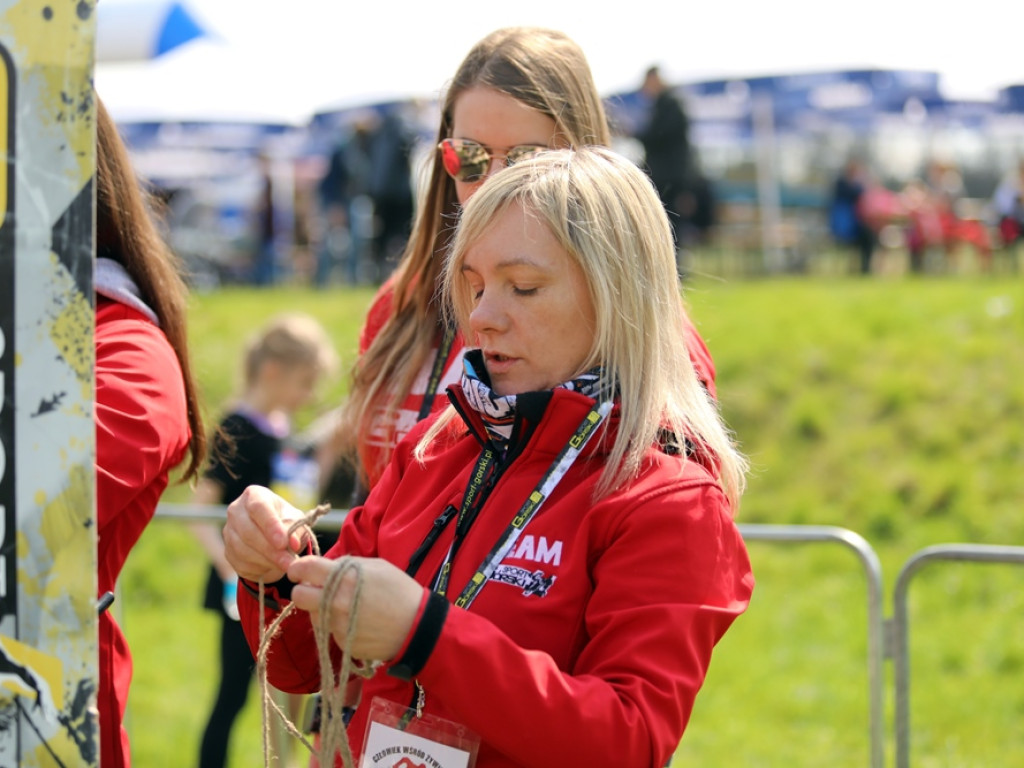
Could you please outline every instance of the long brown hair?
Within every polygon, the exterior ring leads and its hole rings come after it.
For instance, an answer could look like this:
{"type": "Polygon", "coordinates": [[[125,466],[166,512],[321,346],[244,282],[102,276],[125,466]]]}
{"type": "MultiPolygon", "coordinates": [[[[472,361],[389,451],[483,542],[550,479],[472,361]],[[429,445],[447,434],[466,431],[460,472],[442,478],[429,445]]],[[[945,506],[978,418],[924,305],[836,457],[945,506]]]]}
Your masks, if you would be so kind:
{"type": "MultiPolygon", "coordinates": [[[[394,276],[394,301],[390,317],[356,365],[338,436],[342,451],[351,458],[357,451],[359,435],[367,434],[383,409],[388,417],[399,407],[429,356],[439,329],[439,311],[435,295],[445,251],[459,211],[455,187],[435,152],[426,189],[409,241],[394,276]]],[[[554,119],[559,141],[575,147],[587,145],[610,145],[611,136],[605,111],[582,49],[562,32],[534,27],[512,27],[496,30],[478,42],[466,56],[447,89],[442,106],[437,142],[450,136],[455,102],[464,91],[480,85],[495,89],[554,119]]]]}
{"type": "Polygon", "coordinates": [[[141,299],[153,310],[160,322],[160,327],[177,356],[183,376],[191,437],[189,443],[190,456],[181,480],[186,481],[196,475],[205,455],[206,439],[199,402],[198,390],[190,363],[187,335],[187,307],[188,289],[179,260],[164,241],[154,221],[156,202],[134,174],[128,153],[115,124],[98,96],[96,102],[97,145],[95,182],[96,190],[96,246],[98,251],[120,263],[138,287],[141,299]]]}

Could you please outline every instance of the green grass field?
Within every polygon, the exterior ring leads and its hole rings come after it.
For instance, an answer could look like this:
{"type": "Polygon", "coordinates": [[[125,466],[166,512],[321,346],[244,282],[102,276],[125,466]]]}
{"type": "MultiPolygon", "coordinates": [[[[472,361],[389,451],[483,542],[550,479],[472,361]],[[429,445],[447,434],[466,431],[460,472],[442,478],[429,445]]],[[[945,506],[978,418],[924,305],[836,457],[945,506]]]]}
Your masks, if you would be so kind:
{"type": "MultiPolygon", "coordinates": [[[[734,281],[698,277],[688,286],[688,305],[717,362],[720,403],[754,467],[739,519],[743,523],[838,525],[860,533],[875,547],[883,567],[887,616],[895,578],[906,559],[925,546],[948,541],[1024,545],[1024,290],[1015,275],[860,279],[838,275],[734,281]]],[[[721,644],[673,766],[865,766],[869,765],[865,579],[856,558],[840,545],[751,542],[757,587],[751,607],[721,644]]],[[[910,595],[912,757],[914,766],[1024,766],[1024,567],[956,563],[929,566],[915,579],[910,595]]],[[[199,608],[206,563],[199,547],[175,520],[158,520],[148,529],[124,569],[118,607],[136,662],[129,717],[134,763],[143,766],[195,764],[201,730],[216,686],[217,619],[199,608]]],[[[231,290],[195,296],[191,318],[195,357],[211,421],[233,386],[242,342],[254,325],[277,310],[300,308],[319,316],[332,332],[344,363],[352,362],[358,328],[371,294],[368,290],[294,290],[231,290]]],[[[232,767],[263,764],[256,688],[232,739],[232,767]]],[[[886,662],[886,760],[892,765],[892,662],[886,662]]],[[[345,384],[340,379],[325,389],[322,406],[338,402],[345,384]]],[[[187,500],[187,489],[177,486],[166,495],[167,501],[187,500]]]]}

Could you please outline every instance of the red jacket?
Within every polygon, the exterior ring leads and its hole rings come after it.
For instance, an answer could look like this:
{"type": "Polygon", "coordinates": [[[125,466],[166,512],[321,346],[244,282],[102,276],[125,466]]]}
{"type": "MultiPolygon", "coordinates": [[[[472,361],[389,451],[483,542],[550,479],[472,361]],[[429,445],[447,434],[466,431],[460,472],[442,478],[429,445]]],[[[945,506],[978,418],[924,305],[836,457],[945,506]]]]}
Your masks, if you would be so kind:
{"type": "MultiPolygon", "coordinates": [[[[98,527],[98,594],[114,590],[117,578],[130,551],[153,516],[160,496],[168,482],[168,471],[183,460],[190,436],[183,380],[178,361],[163,332],[139,312],[116,302],[97,296],[95,340],[96,358],[96,488],[98,527]]],[[[133,667],[126,641],[109,610],[99,620],[99,679],[98,703],[102,768],[120,768],[130,764],[127,736],[122,724],[133,667]]]]}
{"type": "MultiPolygon", "coordinates": [[[[403,401],[397,416],[393,434],[389,437],[383,427],[375,428],[361,438],[358,447],[360,463],[366,472],[370,489],[378,482],[382,474],[385,454],[415,426],[421,409],[440,340],[436,338],[432,353],[427,358],[424,368],[403,401]]],[[[392,276],[381,286],[369,310],[359,338],[359,354],[364,354],[389,318],[393,310],[394,292],[394,277],[392,276]]],[[[459,381],[463,370],[462,361],[465,345],[461,333],[456,333],[443,374],[439,380],[431,407],[431,412],[435,413],[445,408],[449,403],[444,395],[448,386],[459,381]]]]}
{"type": "MultiPolygon", "coordinates": [[[[707,670],[714,645],[747,605],[754,584],[747,553],[720,486],[701,465],[651,450],[638,480],[593,504],[592,495],[602,467],[600,438],[594,438],[563,478],[502,564],[504,571],[533,577],[546,587],[533,593],[507,578],[488,582],[468,609],[451,606],[435,648],[417,678],[425,690],[425,711],[460,722],[482,736],[478,768],[563,768],[568,765],[663,766],[678,745],[707,670]]],[[[482,426],[472,413],[469,433],[458,418],[421,465],[410,454],[426,423],[420,424],[398,448],[384,475],[363,506],[352,510],[329,557],[345,553],[382,557],[404,568],[436,517],[449,504],[458,507],[481,448],[482,426]]],[[[593,401],[578,393],[558,388],[545,408],[526,421],[534,427],[526,444],[509,448],[512,457],[484,502],[453,563],[448,599],[454,601],[590,408],[593,401]]],[[[308,616],[300,611],[287,620],[268,653],[270,683],[288,691],[311,692],[319,686],[316,646],[308,616]]],[[[364,684],[362,703],[347,732],[357,754],[362,748],[369,702],[378,695],[408,706],[414,687],[381,671],[364,684]]],[[[454,536],[454,526],[449,524],[415,575],[420,584],[430,584],[454,536]]],[[[258,604],[249,593],[240,593],[241,618],[254,650],[258,645],[258,604]]]]}
{"type": "MultiPolygon", "coordinates": [[[[393,438],[390,442],[384,429],[374,430],[360,441],[359,458],[368,476],[371,489],[380,478],[383,470],[381,459],[386,450],[408,433],[416,423],[423,401],[438,346],[435,346],[424,367],[398,412],[393,438]]],[[[364,354],[392,314],[394,299],[394,277],[392,276],[380,287],[368,312],[359,340],[359,355],[364,354]]],[[[691,320],[687,316],[684,326],[688,351],[699,380],[713,399],[717,396],[715,384],[715,368],[710,352],[691,320]]],[[[462,334],[457,333],[435,394],[442,395],[449,385],[460,382],[462,372],[462,360],[465,344],[462,334]]],[[[445,397],[437,396],[432,404],[432,413],[441,410],[448,404],[445,397]]]]}

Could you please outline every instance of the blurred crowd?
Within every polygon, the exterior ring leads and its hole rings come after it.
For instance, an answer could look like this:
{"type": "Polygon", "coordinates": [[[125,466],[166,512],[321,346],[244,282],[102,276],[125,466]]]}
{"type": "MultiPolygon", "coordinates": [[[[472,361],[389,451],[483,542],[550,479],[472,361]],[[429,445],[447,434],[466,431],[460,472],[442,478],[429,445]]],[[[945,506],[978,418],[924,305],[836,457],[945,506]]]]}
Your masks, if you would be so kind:
{"type": "MultiPolygon", "coordinates": [[[[693,136],[684,99],[663,81],[656,65],[647,70],[639,91],[643,117],[616,137],[620,150],[647,169],[675,225],[680,275],[685,276],[695,252],[741,253],[764,268],[770,262],[760,256],[775,247],[785,252],[772,268],[794,271],[806,270],[823,253],[849,253],[849,271],[862,274],[891,269],[898,260],[901,270],[912,273],[947,271],[970,264],[970,269],[1017,268],[1019,244],[1024,240],[1024,157],[1007,168],[994,188],[972,183],[969,193],[960,169],[952,161],[929,158],[912,178],[896,178],[868,151],[833,157],[834,181],[823,180],[813,198],[787,203],[768,231],[760,191],[739,200],[724,191],[732,181],[709,169],[693,136]]],[[[309,285],[381,285],[398,261],[412,225],[422,157],[434,151],[413,108],[394,104],[357,112],[315,152],[296,159],[260,152],[239,179],[248,180],[219,211],[195,205],[186,189],[171,200],[170,238],[202,284],[241,283],[269,286],[288,282],[309,285]]]]}
{"type": "Polygon", "coordinates": [[[829,230],[837,243],[851,248],[855,255],[853,269],[867,275],[876,269],[876,252],[881,248],[902,248],[906,250],[908,270],[913,273],[944,271],[954,267],[965,251],[974,258],[981,271],[991,271],[997,254],[1003,254],[1013,269],[1017,266],[1017,246],[1024,237],[1024,159],[1006,172],[989,199],[979,201],[965,195],[962,175],[953,164],[932,160],[919,176],[910,179],[901,188],[893,190],[882,184],[863,157],[851,157],[838,174],[830,198],[828,213],[829,230]]]}

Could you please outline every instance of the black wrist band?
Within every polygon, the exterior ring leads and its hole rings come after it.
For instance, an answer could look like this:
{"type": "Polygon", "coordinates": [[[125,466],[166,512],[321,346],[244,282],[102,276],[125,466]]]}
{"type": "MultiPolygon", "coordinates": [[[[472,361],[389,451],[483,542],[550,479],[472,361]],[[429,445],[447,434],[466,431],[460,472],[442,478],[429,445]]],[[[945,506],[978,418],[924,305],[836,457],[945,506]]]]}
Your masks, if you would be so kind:
{"type": "Polygon", "coordinates": [[[389,675],[407,681],[411,680],[422,670],[439,639],[450,605],[444,596],[432,591],[428,598],[422,614],[403,656],[386,670],[389,675]]]}
{"type": "MultiPolygon", "coordinates": [[[[269,608],[276,611],[281,611],[284,607],[269,593],[272,589],[279,599],[290,599],[294,583],[285,576],[275,582],[264,585],[264,605],[269,608]]],[[[259,598],[259,585],[244,578],[239,578],[239,582],[245,591],[258,600],[259,598]]]]}

